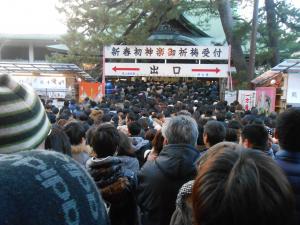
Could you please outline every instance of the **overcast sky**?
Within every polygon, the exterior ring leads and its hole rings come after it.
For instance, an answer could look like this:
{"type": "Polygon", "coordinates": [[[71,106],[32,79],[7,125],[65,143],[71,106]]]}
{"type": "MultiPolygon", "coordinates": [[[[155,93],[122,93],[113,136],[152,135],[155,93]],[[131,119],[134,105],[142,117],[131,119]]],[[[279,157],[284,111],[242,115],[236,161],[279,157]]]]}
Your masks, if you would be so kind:
{"type": "MultiPolygon", "coordinates": [[[[66,27],[63,23],[63,18],[59,14],[55,8],[56,3],[57,4],[58,0],[0,0],[0,33],[31,34],[61,34],[66,32],[66,27]]],[[[290,0],[299,8],[300,8],[300,0],[290,0]]],[[[260,0],[261,4],[265,0],[260,0]]]]}

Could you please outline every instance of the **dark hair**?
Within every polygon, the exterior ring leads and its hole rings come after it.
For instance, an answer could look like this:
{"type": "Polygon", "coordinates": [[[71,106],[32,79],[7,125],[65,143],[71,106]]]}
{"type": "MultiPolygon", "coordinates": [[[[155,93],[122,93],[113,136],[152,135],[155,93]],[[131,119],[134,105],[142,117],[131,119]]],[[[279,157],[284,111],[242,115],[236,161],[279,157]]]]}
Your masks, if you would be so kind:
{"type": "Polygon", "coordinates": [[[52,106],[48,104],[46,104],[45,107],[45,109],[50,110],[52,110],[52,106]]]}
{"type": "Polygon", "coordinates": [[[150,129],[146,132],[144,136],[147,141],[148,139],[151,143],[152,141],[153,140],[155,136],[157,131],[155,131],[157,130],[153,128],[151,129],[150,129]]]}
{"type": "Polygon", "coordinates": [[[140,118],[138,121],[138,122],[143,130],[146,131],[149,129],[149,118],[140,118]]]}
{"type": "Polygon", "coordinates": [[[204,127],[204,131],[203,133],[207,135],[208,143],[209,141],[210,146],[212,146],[220,142],[224,141],[226,135],[226,131],[224,126],[221,122],[217,121],[208,121],[204,127]]]}
{"type": "Polygon", "coordinates": [[[66,107],[70,106],[69,105],[69,101],[68,100],[64,100],[63,106],[64,105],[66,107]]]}
{"type": "Polygon", "coordinates": [[[238,142],[238,130],[236,129],[230,128],[226,128],[226,132],[225,141],[234,142],[238,142]]]}
{"type": "Polygon", "coordinates": [[[82,142],[82,138],[85,138],[85,129],[81,123],[77,122],[69,122],[71,123],[67,123],[63,128],[64,132],[65,131],[69,138],[71,145],[77,145],[81,143],[82,142]]]}
{"type": "Polygon", "coordinates": [[[299,152],[300,150],[300,143],[299,139],[300,127],[300,108],[290,108],[278,116],[276,128],[279,141],[279,145],[284,149],[288,151],[292,151],[299,152]]]}
{"type": "Polygon", "coordinates": [[[60,119],[69,120],[70,116],[67,112],[66,114],[64,110],[63,114],[62,112],[57,119],[58,122],[60,119]]]}
{"type": "Polygon", "coordinates": [[[223,112],[218,112],[217,111],[216,116],[217,121],[224,122],[225,120],[225,113],[223,112]]]}
{"type": "Polygon", "coordinates": [[[163,148],[164,137],[163,136],[161,130],[157,131],[153,140],[152,141],[153,150],[156,155],[160,155],[159,154],[163,148]]]}
{"type": "Polygon", "coordinates": [[[134,121],[136,122],[132,122],[127,125],[128,129],[128,131],[132,136],[136,136],[140,134],[141,130],[141,126],[138,122],[134,121]]]}
{"type": "Polygon", "coordinates": [[[255,124],[249,124],[251,125],[246,125],[242,131],[241,135],[243,141],[246,139],[253,145],[252,148],[264,151],[267,151],[268,149],[268,133],[266,129],[263,125],[255,124]]]}
{"type": "Polygon", "coordinates": [[[118,130],[110,123],[103,123],[94,129],[90,132],[91,137],[89,141],[91,146],[96,154],[97,154],[97,157],[102,158],[114,155],[120,142],[120,136],[118,130]]]}
{"type": "Polygon", "coordinates": [[[205,155],[201,159],[197,177],[194,183],[192,194],[193,212],[195,223],[197,225],[207,224],[212,225],[264,225],[268,224],[277,225],[286,225],[293,224],[295,207],[293,194],[289,182],[283,173],[273,160],[265,154],[260,151],[245,149],[235,143],[224,142],[216,145],[209,149],[205,155]]]}
{"type": "Polygon", "coordinates": [[[112,119],[113,115],[109,113],[105,114],[102,116],[102,121],[103,123],[108,122],[110,122],[112,119]]]}
{"type": "Polygon", "coordinates": [[[67,135],[60,126],[59,126],[55,124],[53,126],[52,124],[51,132],[47,137],[45,141],[45,149],[53,150],[67,155],[71,156],[71,144],[67,135]]]}
{"type": "Polygon", "coordinates": [[[129,120],[133,122],[133,121],[137,121],[137,119],[138,119],[136,114],[134,112],[130,112],[126,115],[127,119],[128,120],[129,120]]]}
{"type": "Polygon", "coordinates": [[[52,111],[56,116],[59,112],[59,109],[56,107],[52,107],[52,111]]]}
{"type": "Polygon", "coordinates": [[[120,140],[119,145],[117,149],[117,155],[120,156],[126,156],[135,157],[135,154],[133,149],[132,148],[131,142],[127,135],[124,133],[120,131],[119,132],[120,140]]]}
{"type": "Polygon", "coordinates": [[[228,126],[226,127],[230,128],[237,129],[242,129],[243,127],[241,123],[239,121],[235,120],[232,120],[228,122],[228,126]]]}

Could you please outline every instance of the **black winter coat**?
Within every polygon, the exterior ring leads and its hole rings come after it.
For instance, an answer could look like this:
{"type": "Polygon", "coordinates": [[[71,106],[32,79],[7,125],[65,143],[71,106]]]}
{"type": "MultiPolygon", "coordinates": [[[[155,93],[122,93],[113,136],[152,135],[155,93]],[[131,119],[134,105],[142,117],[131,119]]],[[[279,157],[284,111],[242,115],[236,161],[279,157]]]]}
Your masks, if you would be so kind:
{"type": "Polygon", "coordinates": [[[275,159],[276,163],[280,166],[285,173],[291,185],[295,195],[296,211],[297,209],[296,216],[297,224],[300,224],[300,152],[291,152],[283,150],[279,150],[275,155],[275,159]]]}
{"type": "Polygon", "coordinates": [[[200,154],[193,146],[185,144],[172,144],[164,147],[158,158],[154,161],[147,161],[142,168],[138,176],[138,202],[141,212],[141,220],[143,225],[169,225],[172,214],[175,209],[175,203],[178,192],[182,185],[196,176],[196,162],[200,154]]]}

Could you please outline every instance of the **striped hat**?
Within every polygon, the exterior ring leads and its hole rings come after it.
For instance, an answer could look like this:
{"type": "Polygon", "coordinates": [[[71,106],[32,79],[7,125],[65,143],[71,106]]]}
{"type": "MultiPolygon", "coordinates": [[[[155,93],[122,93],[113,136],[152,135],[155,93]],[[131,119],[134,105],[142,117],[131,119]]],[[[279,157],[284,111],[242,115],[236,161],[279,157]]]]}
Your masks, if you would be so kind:
{"type": "Polygon", "coordinates": [[[0,154],[7,153],[12,153],[32,149],[37,147],[44,141],[50,130],[50,124],[49,122],[43,106],[37,95],[32,88],[26,85],[21,85],[10,76],[6,74],[0,74],[0,154]]]}

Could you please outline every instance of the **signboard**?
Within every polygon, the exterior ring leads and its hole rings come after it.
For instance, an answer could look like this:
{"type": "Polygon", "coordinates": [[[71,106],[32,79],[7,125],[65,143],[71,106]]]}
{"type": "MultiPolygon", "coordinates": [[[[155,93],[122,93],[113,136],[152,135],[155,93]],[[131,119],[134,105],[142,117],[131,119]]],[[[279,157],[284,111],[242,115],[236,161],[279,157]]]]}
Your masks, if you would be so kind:
{"type": "Polygon", "coordinates": [[[276,88],[274,87],[259,87],[257,88],[256,89],[256,105],[260,113],[269,113],[275,111],[276,92],[276,88]]]}
{"type": "Polygon", "coordinates": [[[79,87],[79,102],[81,102],[87,97],[95,101],[98,101],[102,96],[102,85],[101,83],[91,82],[80,82],[79,87]]]}
{"type": "Polygon", "coordinates": [[[106,76],[140,76],[163,77],[204,77],[223,78],[227,77],[228,65],[220,64],[168,64],[158,63],[154,64],[146,63],[125,63],[127,64],[121,63],[106,63],[105,72],[106,76]]]}
{"type": "Polygon", "coordinates": [[[226,78],[229,70],[228,64],[229,52],[229,47],[219,46],[124,46],[116,45],[114,46],[106,46],[104,49],[105,62],[104,69],[105,76],[140,76],[163,77],[196,77],[219,78],[226,78]],[[135,60],[134,62],[128,63],[122,63],[119,59],[135,60]],[[194,60],[195,63],[187,63],[183,60],[194,60]],[[178,63],[170,62],[167,60],[179,60],[178,63]],[[162,61],[153,63],[150,61],[158,59],[162,61]],[[211,63],[206,63],[209,59],[211,63]]]}
{"type": "Polygon", "coordinates": [[[58,77],[52,76],[54,77],[42,76],[13,76],[15,80],[16,80],[21,84],[25,83],[29,85],[35,89],[65,89],[66,87],[66,78],[64,77],[58,77]]]}
{"type": "Polygon", "coordinates": [[[300,74],[293,73],[289,73],[288,76],[288,82],[287,99],[287,104],[292,105],[299,106],[300,102],[300,74]]]}
{"type": "Polygon", "coordinates": [[[239,102],[243,107],[246,111],[251,110],[252,107],[255,107],[256,97],[256,91],[252,90],[239,90],[238,100],[239,102]]]}
{"type": "Polygon", "coordinates": [[[237,100],[237,91],[225,91],[225,101],[227,101],[228,105],[229,105],[235,101],[237,100]]]}
{"type": "Polygon", "coordinates": [[[139,59],[207,59],[211,60],[215,59],[220,60],[228,60],[229,56],[229,52],[228,47],[224,46],[137,46],[115,45],[110,46],[105,46],[105,58],[116,58],[139,59]]]}
{"type": "Polygon", "coordinates": [[[45,76],[21,76],[13,75],[14,79],[18,81],[21,84],[26,84],[32,87],[36,91],[38,95],[46,96],[49,98],[65,98],[66,96],[67,89],[66,88],[66,79],[65,77],[45,76]]]}

